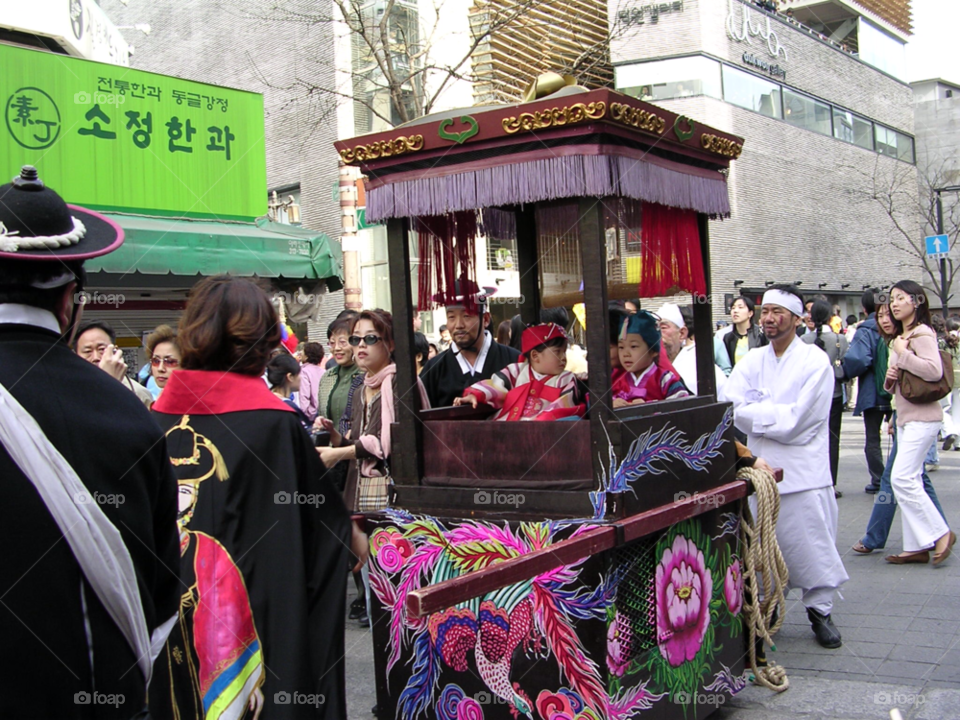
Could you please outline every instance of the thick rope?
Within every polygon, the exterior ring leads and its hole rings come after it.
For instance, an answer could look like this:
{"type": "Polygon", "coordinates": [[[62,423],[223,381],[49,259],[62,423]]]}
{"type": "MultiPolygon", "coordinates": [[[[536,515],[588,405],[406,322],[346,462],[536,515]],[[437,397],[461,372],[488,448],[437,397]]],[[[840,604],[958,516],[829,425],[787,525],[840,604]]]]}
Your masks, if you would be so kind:
{"type": "Polygon", "coordinates": [[[753,672],[757,683],[777,692],[784,692],[790,685],[784,668],[771,662],[765,667],[757,668],[756,641],[758,637],[775,649],[772,638],[783,624],[785,612],[785,591],[789,578],[788,570],[777,543],[776,530],[780,507],[779,491],[774,477],[768,472],[753,468],[742,468],[737,477],[751,482],[757,505],[757,519],[753,518],[747,500],[741,503],[740,521],[745,592],[742,610],[749,628],[749,666],[753,672]]]}

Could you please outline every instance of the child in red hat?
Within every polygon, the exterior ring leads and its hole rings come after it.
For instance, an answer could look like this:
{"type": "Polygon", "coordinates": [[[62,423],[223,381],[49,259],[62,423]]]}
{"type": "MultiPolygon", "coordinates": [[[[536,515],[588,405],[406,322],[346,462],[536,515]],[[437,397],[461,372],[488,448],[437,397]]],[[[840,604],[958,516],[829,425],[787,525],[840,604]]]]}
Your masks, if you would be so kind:
{"type": "Polygon", "coordinates": [[[509,365],[488,379],[476,383],[465,390],[463,396],[454,400],[454,405],[487,405],[499,411],[492,419],[506,421],[551,420],[583,417],[586,411],[586,404],[573,373],[565,372],[567,336],[562,327],[551,322],[525,328],[522,337],[522,353],[518,362],[509,365]]]}

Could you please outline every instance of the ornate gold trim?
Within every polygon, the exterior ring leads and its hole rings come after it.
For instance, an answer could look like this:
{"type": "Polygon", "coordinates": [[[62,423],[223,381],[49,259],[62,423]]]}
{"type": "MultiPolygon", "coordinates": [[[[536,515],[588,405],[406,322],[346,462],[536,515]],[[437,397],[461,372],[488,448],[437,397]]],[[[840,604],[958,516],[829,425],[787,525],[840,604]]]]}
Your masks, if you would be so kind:
{"type": "Polygon", "coordinates": [[[655,113],[631,106],[619,103],[610,103],[610,117],[615,121],[625,125],[659,134],[663,133],[666,127],[666,120],[655,113]]]}
{"type": "Polygon", "coordinates": [[[551,127],[570,125],[592,120],[597,120],[605,117],[607,106],[602,100],[588,104],[577,103],[567,107],[559,107],[531,113],[523,113],[516,117],[503,118],[502,124],[504,131],[508,134],[538,130],[551,127]]]}
{"type": "Polygon", "coordinates": [[[710,134],[703,134],[701,137],[701,144],[704,149],[736,160],[741,154],[743,149],[743,145],[731,140],[723,138],[710,134]]]}
{"type": "Polygon", "coordinates": [[[390,157],[405,154],[423,149],[424,145],[424,139],[422,135],[413,135],[409,136],[399,136],[389,140],[377,141],[367,145],[360,145],[340,151],[341,160],[346,163],[351,163],[390,157]]]}

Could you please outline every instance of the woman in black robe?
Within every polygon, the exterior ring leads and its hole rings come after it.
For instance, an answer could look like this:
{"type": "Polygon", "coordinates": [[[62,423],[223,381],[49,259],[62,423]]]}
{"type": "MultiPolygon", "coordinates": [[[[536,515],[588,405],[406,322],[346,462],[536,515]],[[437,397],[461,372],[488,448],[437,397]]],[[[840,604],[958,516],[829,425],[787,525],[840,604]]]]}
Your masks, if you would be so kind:
{"type": "Polygon", "coordinates": [[[264,708],[268,718],[346,718],[343,663],[345,578],[352,546],[358,554],[366,554],[360,534],[354,531],[339,494],[326,478],[316,453],[295,412],[267,389],[261,377],[270,354],[280,341],[280,327],[270,299],[250,281],[218,275],[198,283],[187,305],[178,331],[183,361],[152,410],[167,436],[169,452],[179,483],[182,599],[179,622],[158,661],[151,690],[151,710],[155,717],[193,718],[212,715],[225,718],[256,717],[264,708]]]}

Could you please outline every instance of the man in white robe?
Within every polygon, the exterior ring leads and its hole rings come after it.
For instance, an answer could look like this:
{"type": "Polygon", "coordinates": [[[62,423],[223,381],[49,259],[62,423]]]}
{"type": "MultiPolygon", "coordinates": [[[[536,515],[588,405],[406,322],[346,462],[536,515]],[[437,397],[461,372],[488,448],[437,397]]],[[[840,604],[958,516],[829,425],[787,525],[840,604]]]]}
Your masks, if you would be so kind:
{"type": "Polygon", "coordinates": [[[780,485],[781,507],[776,536],[790,574],[789,588],[799,588],[817,640],[824,648],[840,648],[842,639],[830,617],[835,592],[848,578],[836,546],[838,515],[829,462],[829,416],[834,386],[834,373],[825,353],[813,345],[804,343],[795,335],[804,313],[801,295],[791,286],[773,286],[763,297],[761,324],[770,344],[752,351],[736,364],[718,399],[734,403],[735,425],[747,435],[749,449],[772,466],[784,469],[780,485]]]}
{"type": "MultiPolygon", "coordinates": [[[[698,383],[692,309],[686,307],[682,308],[672,303],[665,303],[657,313],[660,319],[659,326],[661,333],[661,344],[676,371],[680,376],[689,391],[694,395],[698,395],[698,383]]],[[[727,377],[721,368],[714,364],[715,380],[717,391],[725,384],[727,377]]]]}

